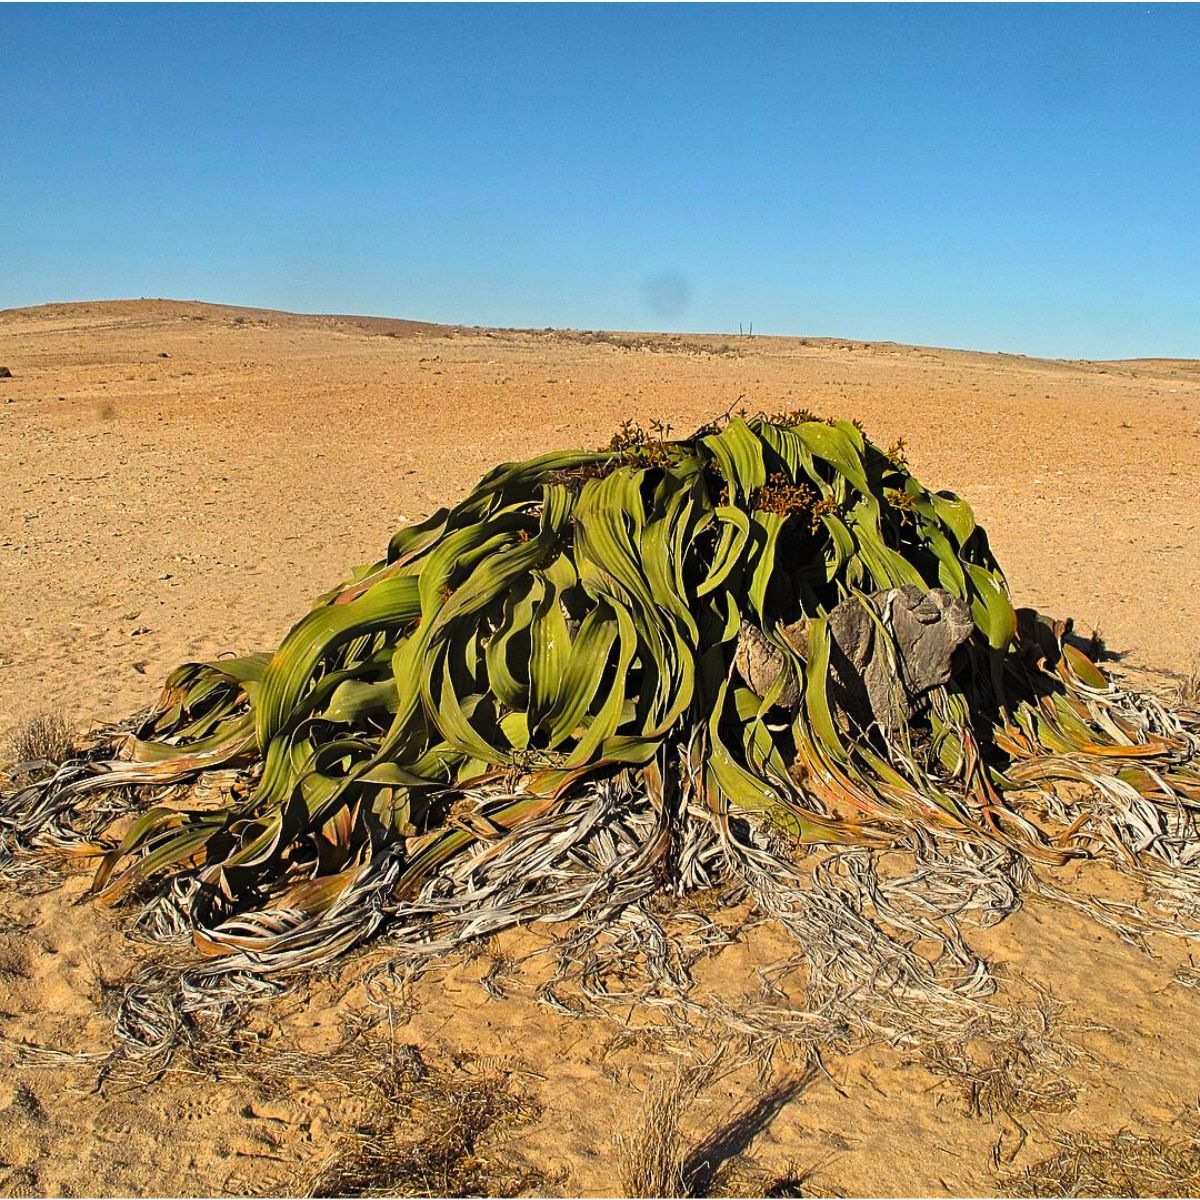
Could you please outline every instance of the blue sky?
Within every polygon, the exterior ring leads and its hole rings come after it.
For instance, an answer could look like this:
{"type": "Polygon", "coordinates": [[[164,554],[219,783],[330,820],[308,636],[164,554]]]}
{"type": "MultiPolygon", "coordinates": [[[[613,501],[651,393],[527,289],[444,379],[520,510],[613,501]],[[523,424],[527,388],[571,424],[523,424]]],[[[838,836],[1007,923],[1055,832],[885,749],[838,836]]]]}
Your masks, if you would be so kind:
{"type": "Polygon", "coordinates": [[[171,296],[310,311],[372,313],[469,324],[724,331],[753,320],[756,331],[884,339],[1068,357],[1200,356],[1200,14],[1197,6],[205,6],[0,5],[0,307],[83,298],[171,296]]]}

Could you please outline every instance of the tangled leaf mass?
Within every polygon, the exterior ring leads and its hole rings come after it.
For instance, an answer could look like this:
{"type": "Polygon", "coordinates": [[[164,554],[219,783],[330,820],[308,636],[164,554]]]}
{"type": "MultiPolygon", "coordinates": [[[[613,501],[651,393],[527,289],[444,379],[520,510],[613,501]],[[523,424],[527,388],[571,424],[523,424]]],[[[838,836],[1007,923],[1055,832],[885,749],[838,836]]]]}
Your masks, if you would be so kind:
{"type": "MultiPolygon", "coordinates": [[[[328,961],[385,925],[407,954],[435,954],[525,919],[578,919],[575,949],[615,922],[668,979],[681,977],[672,949],[639,918],[645,898],[736,879],[817,953],[819,915],[867,878],[858,847],[910,846],[964,906],[988,902],[977,864],[1002,859],[1009,873],[1082,855],[1106,855],[1168,885],[1181,904],[1195,904],[1200,783],[1196,718],[1119,689],[1064,638],[1066,628],[1012,605],[1004,578],[968,505],[948,492],[929,492],[909,472],[901,446],[882,452],[853,424],[797,414],[725,420],[682,440],[627,425],[604,452],[555,452],[492,470],[462,502],[394,535],[383,557],[320,598],[274,653],[183,665],[171,674],[156,707],[53,775],[0,796],[0,838],[7,853],[53,849],[100,858],[93,889],[105,899],[137,898],[143,925],[166,937],[187,933],[206,958],[198,978],[280,972],[328,961]],[[952,617],[942,665],[916,685],[900,619],[921,625],[952,617]],[[812,845],[837,846],[819,904],[795,864],[812,845]],[[844,629],[873,650],[858,662],[844,629]]],[[[880,953],[878,937],[854,915],[826,960],[880,953]]],[[[893,979],[921,976],[925,961],[901,940],[889,942],[893,979]]],[[[958,953],[957,991],[979,985],[970,957],[958,953]]]]}

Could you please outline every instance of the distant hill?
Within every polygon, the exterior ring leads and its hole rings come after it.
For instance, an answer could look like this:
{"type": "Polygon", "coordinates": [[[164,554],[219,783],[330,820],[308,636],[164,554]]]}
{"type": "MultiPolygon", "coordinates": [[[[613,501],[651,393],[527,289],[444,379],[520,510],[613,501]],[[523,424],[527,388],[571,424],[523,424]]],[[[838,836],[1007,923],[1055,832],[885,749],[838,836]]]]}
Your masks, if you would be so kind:
{"type": "Polygon", "coordinates": [[[355,329],[368,334],[398,337],[444,334],[455,327],[426,322],[394,318],[332,314],[299,314],[278,310],[219,304],[193,300],[138,299],[65,302],[0,310],[0,322],[45,320],[61,328],[62,323],[75,323],[92,327],[109,323],[138,324],[188,320],[217,320],[258,325],[355,329]]]}

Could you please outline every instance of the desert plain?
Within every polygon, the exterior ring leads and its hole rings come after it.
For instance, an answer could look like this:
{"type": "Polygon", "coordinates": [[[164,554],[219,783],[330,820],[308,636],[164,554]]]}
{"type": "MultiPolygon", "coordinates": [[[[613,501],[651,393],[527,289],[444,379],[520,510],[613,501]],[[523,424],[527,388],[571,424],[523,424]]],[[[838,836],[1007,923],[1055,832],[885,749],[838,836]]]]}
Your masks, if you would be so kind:
{"type": "MultiPolygon", "coordinates": [[[[144,300],[48,305],[0,313],[0,530],[0,740],[37,712],[61,712],[80,734],[146,706],[177,663],[274,647],[319,594],[383,550],[391,532],[462,496],[491,465],[560,447],[604,445],[623,420],[664,421],[682,435],[732,407],[856,418],[884,446],[902,438],[916,476],[971,501],[1016,599],[1102,635],[1109,671],[1169,697],[1200,650],[1200,363],[1168,360],[1072,361],[839,339],[481,329],[372,318],[296,315],[191,302],[144,300]]],[[[490,1096],[468,1151],[481,1186],[543,1194],[620,1194],[620,1160],[646,1120],[645,1096],[689,1060],[686,1040],[658,1038],[637,1010],[573,1016],[538,1003],[531,933],[513,933],[422,979],[382,1008],[361,981],[387,939],[255,1010],[245,1055],[142,1073],[98,1069],[113,1044],[112,997],[146,954],[120,913],[86,900],[89,872],[76,867],[47,889],[0,886],[0,1195],[304,1195],[369,1138],[428,1148],[457,1110],[490,1096]],[[448,1101],[439,1107],[431,1085],[385,1111],[355,1047],[416,1047],[448,1101]]],[[[1032,898],[1010,920],[972,934],[1002,980],[997,1003],[1030,1012],[1041,1037],[1066,1047],[1056,1069],[1013,1098],[996,1083],[1023,1070],[1020,1047],[965,1042],[956,1058],[881,1039],[823,1058],[817,1071],[787,1050],[711,1074],[682,1112],[684,1144],[706,1148],[706,1190],[785,1195],[973,1195],[1032,1189],[1031,1175],[1075,1138],[1186,1154],[1196,1132],[1200,994],[1186,947],[1159,938],[1135,945],[1067,905],[1032,898]]],[[[770,929],[750,921],[732,943],[696,965],[696,995],[735,1011],[761,993],[758,969],[789,953],[770,929]]],[[[436,1174],[391,1185],[393,1192],[434,1195],[461,1177],[436,1174]]],[[[695,1055],[710,1052],[698,1017],[695,1055]]],[[[414,1151],[408,1162],[454,1166],[414,1151]]]]}

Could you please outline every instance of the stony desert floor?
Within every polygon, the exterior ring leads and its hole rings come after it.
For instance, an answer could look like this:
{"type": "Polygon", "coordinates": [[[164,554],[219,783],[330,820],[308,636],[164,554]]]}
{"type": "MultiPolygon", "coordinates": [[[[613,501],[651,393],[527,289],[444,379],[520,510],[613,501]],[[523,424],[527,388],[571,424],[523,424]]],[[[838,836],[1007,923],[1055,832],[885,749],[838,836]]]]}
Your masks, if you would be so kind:
{"type": "MultiPolygon", "coordinates": [[[[1019,601],[1100,630],[1118,671],[1167,692],[1200,645],[1200,363],[1164,361],[1076,362],[837,340],[479,330],[360,318],[307,317],[194,303],[133,301],[55,305],[0,314],[0,511],[0,738],[36,711],[61,710],[81,732],[146,705],[177,662],[273,647],[315,596],[382,550],[392,529],[462,495],[491,464],[566,445],[603,445],[623,418],[662,419],[684,433],[732,406],[858,417],[881,444],[903,436],[914,471],[929,485],[954,489],[972,502],[1019,601]]],[[[636,1137],[648,1088],[676,1070],[681,1050],[637,1029],[638,1013],[576,1018],[536,1003],[537,965],[511,966],[532,935],[515,935],[405,991],[369,1033],[361,1023],[381,1011],[361,984],[369,949],[341,971],[261,1008],[251,1024],[270,1069],[218,1062],[180,1066],[156,1077],[96,1069],[112,1042],[111,993],[143,953],[118,914],[84,901],[88,876],[76,871],[50,891],[0,890],[0,1192],[8,1194],[292,1194],[310,1189],[323,1162],[363,1139],[398,1137],[426,1147],[431,1128],[482,1095],[492,1105],[473,1150],[477,1168],[528,1192],[600,1194],[619,1192],[617,1137],[636,1137]],[[450,1108],[427,1095],[380,1124],[383,1094],[354,1055],[387,1034],[391,1046],[419,1046],[450,1108]]],[[[1018,1008],[1050,989],[1042,1032],[1072,1049],[1038,1102],[994,1100],[994,1082],[1021,1069],[996,1046],[966,1047],[968,1067],[941,1064],[916,1045],[865,1045],[810,1072],[781,1047],[773,1069],[714,1070],[683,1116],[684,1134],[730,1168],[722,1187],[779,1194],[990,1194],[1058,1151],[1057,1137],[1131,1135],[1173,1145],[1194,1133],[1200,997],[1177,945],[1131,946],[1073,909],[1040,899],[976,938],[1003,975],[1002,1002],[1018,1008]]],[[[756,969],[787,953],[761,926],[698,967],[697,992],[735,1005],[757,992],[756,969]]],[[[432,1172],[403,1195],[460,1178],[432,1172]]]]}

